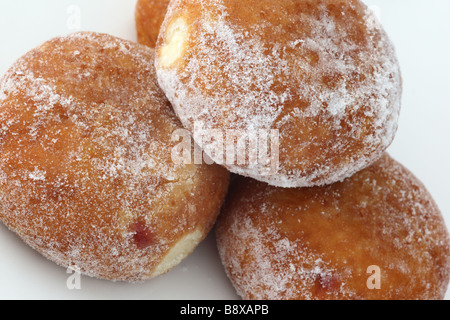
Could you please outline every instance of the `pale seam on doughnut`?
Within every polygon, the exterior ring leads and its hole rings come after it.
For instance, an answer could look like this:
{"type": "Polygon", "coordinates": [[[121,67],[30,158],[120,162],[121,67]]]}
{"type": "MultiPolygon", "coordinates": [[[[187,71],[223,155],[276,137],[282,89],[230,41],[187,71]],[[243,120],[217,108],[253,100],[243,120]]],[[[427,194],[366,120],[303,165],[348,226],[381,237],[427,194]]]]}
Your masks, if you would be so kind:
{"type": "Polygon", "coordinates": [[[188,34],[188,27],[183,17],[179,17],[169,25],[165,34],[165,44],[160,50],[160,57],[161,55],[160,63],[162,67],[168,67],[175,63],[182,55],[185,48],[186,43],[188,34]]]}
{"type": "Polygon", "coordinates": [[[177,265],[187,256],[193,251],[203,237],[204,233],[202,229],[199,228],[181,238],[167,253],[163,259],[156,267],[153,271],[152,277],[155,277],[165,273],[172,268],[177,265]]]}

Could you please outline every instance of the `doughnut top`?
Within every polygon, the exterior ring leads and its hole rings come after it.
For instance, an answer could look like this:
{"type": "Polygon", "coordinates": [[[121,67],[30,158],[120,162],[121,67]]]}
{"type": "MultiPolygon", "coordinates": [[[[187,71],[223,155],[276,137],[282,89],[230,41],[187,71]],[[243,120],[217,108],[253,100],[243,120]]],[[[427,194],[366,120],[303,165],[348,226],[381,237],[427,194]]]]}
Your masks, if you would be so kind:
{"type": "Polygon", "coordinates": [[[171,149],[177,144],[171,140],[173,132],[182,127],[157,83],[153,64],[155,51],[144,46],[103,34],[81,32],[50,40],[19,59],[4,76],[0,84],[0,219],[33,247],[58,264],[75,266],[88,274],[108,279],[137,281],[151,277],[153,270],[175,242],[185,235],[199,231],[200,239],[215,220],[227,175],[221,167],[176,164],[171,159],[171,149]]]}
{"type": "Polygon", "coordinates": [[[342,182],[323,187],[291,189],[276,188],[247,178],[241,178],[233,183],[230,194],[216,229],[219,251],[227,273],[241,296],[245,299],[427,299],[442,299],[446,291],[450,274],[450,240],[441,214],[434,201],[421,182],[406,169],[387,155],[373,165],[342,182]],[[367,283],[371,273],[367,272],[370,266],[380,267],[381,290],[368,290],[367,283]]]}
{"type": "MultiPolygon", "coordinates": [[[[219,0],[197,1],[173,0],[170,4],[158,41],[156,63],[159,82],[184,126],[195,132],[193,137],[200,141],[193,127],[199,121],[206,129],[237,130],[253,132],[259,129],[277,129],[280,133],[280,167],[277,174],[261,176],[261,165],[253,164],[226,166],[233,172],[284,187],[294,187],[327,184],[343,179],[372,163],[379,158],[393,139],[396,131],[401,99],[401,76],[394,49],[387,35],[371,11],[359,1],[325,0],[289,0],[285,1],[257,0],[244,1],[236,0],[219,0]]],[[[221,148],[220,142],[203,143],[204,150],[211,143],[214,149],[221,148]]],[[[211,159],[221,161],[210,152],[211,159]]]]}

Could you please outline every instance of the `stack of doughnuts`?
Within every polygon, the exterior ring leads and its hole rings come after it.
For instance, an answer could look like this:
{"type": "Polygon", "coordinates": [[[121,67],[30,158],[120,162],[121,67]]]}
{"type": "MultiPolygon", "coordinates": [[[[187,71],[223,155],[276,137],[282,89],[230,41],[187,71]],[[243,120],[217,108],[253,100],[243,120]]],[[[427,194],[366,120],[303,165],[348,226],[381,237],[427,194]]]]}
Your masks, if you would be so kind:
{"type": "MultiPolygon", "coordinates": [[[[226,272],[240,296],[246,299],[443,299],[450,275],[450,241],[442,215],[425,187],[406,169],[385,152],[395,137],[401,104],[402,82],[400,70],[393,45],[374,14],[360,0],[307,0],[263,1],[217,0],[203,1],[171,0],[163,23],[153,26],[160,29],[155,48],[158,81],[184,127],[188,129],[207,155],[236,175],[216,227],[217,246],[226,272]],[[266,171],[268,163],[252,156],[252,139],[258,132],[277,132],[276,144],[271,144],[271,151],[276,153],[276,164],[266,171]],[[243,139],[206,139],[201,135],[207,130],[226,132],[254,133],[243,139]],[[223,158],[223,151],[234,149],[232,161],[223,158]]],[[[137,11],[137,30],[144,28],[140,5],[162,1],[140,0],[137,11]]]]}
{"type": "Polygon", "coordinates": [[[135,19],[139,44],[94,32],[82,32],[52,39],[19,59],[3,77],[0,84],[0,220],[32,247],[61,266],[76,268],[85,274],[109,280],[143,281],[168,272],[194,250],[216,223],[215,234],[223,267],[239,295],[245,299],[443,299],[450,279],[450,240],[443,217],[429,192],[415,176],[386,153],[396,134],[401,106],[402,84],[401,72],[393,44],[374,14],[359,0],[201,0],[137,0],[135,19]],[[188,133],[187,161],[174,161],[174,153],[180,146],[173,132],[188,133]]]}

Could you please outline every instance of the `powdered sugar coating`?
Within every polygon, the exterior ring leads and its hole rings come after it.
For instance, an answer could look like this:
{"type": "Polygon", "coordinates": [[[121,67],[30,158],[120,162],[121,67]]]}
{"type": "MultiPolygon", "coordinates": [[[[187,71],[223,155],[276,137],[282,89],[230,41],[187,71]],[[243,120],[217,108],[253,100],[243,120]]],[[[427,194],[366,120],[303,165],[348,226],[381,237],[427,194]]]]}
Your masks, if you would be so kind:
{"type": "Polygon", "coordinates": [[[225,150],[229,146],[220,141],[202,141],[201,136],[195,129],[196,123],[201,122],[207,130],[240,130],[251,135],[262,128],[280,130],[279,169],[276,174],[265,175],[265,163],[224,164],[230,171],[281,187],[297,187],[329,184],[343,179],[368,166],[380,157],[393,140],[396,132],[401,101],[401,81],[400,70],[393,46],[382,27],[368,8],[359,1],[342,1],[334,0],[320,1],[296,0],[277,2],[268,0],[247,2],[214,0],[193,2],[177,0],[171,2],[158,40],[156,65],[159,84],[171,102],[183,125],[193,132],[194,138],[212,159],[223,164],[220,158],[209,150],[225,150]],[[178,61],[169,67],[161,65],[161,48],[171,40],[165,37],[172,22],[184,18],[188,31],[185,48],[178,61]]]}
{"type": "Polygon", "coordinates": [[[433,199],[421,182],[396,161],[385,155],[378,162],[342,182],[323,187],[290,189],[272,187],[247,178],[239,178],[233,183],[227,203],[217,224],[216,234],[219,252],[226,271],[237,291],[245,299],[443,299],[447,288],[450,274],[450,239],[443,219],[433,199]],[[370,290],[367,284],[371,274],[371,265],[380,268],[381,289],[370,290]]]}
{"type": "MultiPolygon", "coordinates": [[[[103,34],[83,32],[53,39],[28,53],[17,61],[0,81],[0,220],[16,233],[28,244],[59,265],[73,267],[88,275],[114,280],[139,281],[153,277],[153,272],[177,241],[191,234],[196,234],[196,241],[201,241],[210,229],[215,220],[227,189],[228,172],[218,166],[176,164],[171,161],[171,150],[176,144],[171,138],[173,132],[182,127],[157,83],[154,67],[154,51],[144,46],[103,34]]],[[[177,256],[176,262],[185,256],[177,256]]],[[[169,270],[157,270],[162,273],[169,270]]]]}

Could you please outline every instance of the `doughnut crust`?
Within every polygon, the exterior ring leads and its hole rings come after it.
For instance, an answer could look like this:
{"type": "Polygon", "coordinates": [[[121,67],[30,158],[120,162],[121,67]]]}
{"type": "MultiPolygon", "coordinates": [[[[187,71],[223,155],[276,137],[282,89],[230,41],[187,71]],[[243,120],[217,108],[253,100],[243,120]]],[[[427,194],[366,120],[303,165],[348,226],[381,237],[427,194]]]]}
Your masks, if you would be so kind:
{"type": "Polygon", "coordinates": [[[85,274],[109,280],[142,281],[167,272],[189,254],[206,235],[214,223],[227,190],[229,173],[217,165],[186,165],[172,163],[170,151],[176,143],[171,140],[173,131],[182,128],[169,103],[158,86],[154,66],[154,50],[144,46],[103,34],[84,32],[52,39],[20,58],[3,77],[0,84],[0,220],[32,247],[49,259],[62,266],[74,268],[85,274]]]}
{"type": "Polygon", "coordinates": [[[400,69],[392,43],[372,12],[358,0],[288,0],[284,1],[262,0],[213,0],[197,1],[173,0],[169,5],[156,47],[156,63],[158,80],[184,126],[192,132],[195,140],[205,151],[208,156],[232,172],[282,187],[300,187],[330,184],[348,177],[373,163],[380,158],[395,136],[400,109],[402,88],[400,69]],[[249,140],[260,131],[276,130],[279,134],[278,171],[267,170],[265,161],[252,161],[248,149],[245,161],[224,161],[221,151],[235,148],[234,143],[212,138],[204,138],[204,132],[219,130],[225,135],[236,130],[249,140]]]}
{"type": "Polygon", "coordinates": [[[443,299],[448,285],[450,270],[450,246],[448,232],[439,210],[425,187],[405,168],[386,154],[378,162],[342,182],[323,187],[288,189],[278,188],[247,178],[239,178],[233,182],[229,197],[217,224],[216,233],[219,252],[227,273],[239,294],[245,299],[314,299],[373,299],[377,300],[400,299],[443,299]]]}
{"type": "Polygon", "coordinates": [[[135,14],[135,19],[137,32],[138,42],[141,44],[154,48],[156,44],[158,38],[160,27],[164,19],[170,0],[138,0],[136,5],[135,14]]]}

